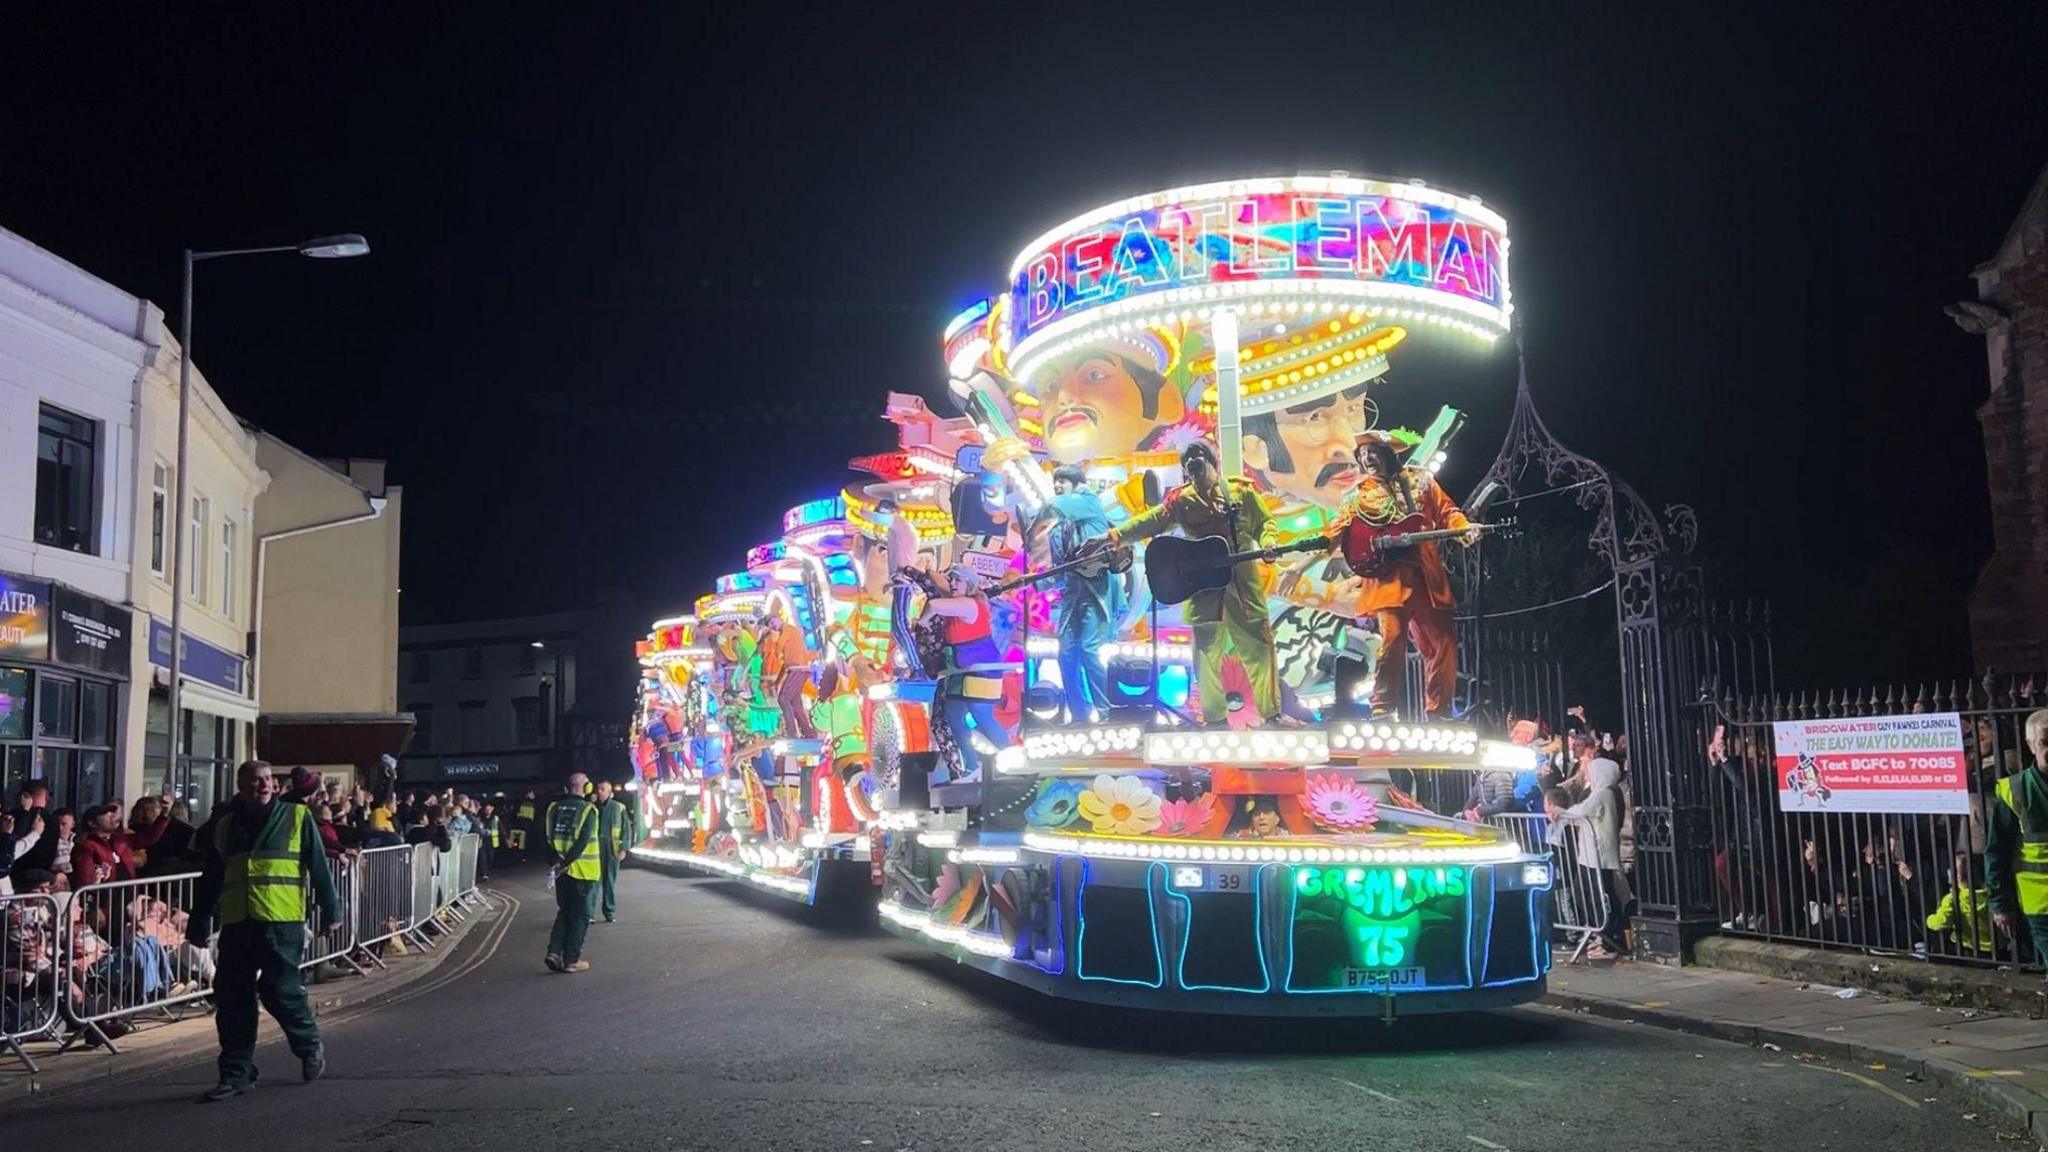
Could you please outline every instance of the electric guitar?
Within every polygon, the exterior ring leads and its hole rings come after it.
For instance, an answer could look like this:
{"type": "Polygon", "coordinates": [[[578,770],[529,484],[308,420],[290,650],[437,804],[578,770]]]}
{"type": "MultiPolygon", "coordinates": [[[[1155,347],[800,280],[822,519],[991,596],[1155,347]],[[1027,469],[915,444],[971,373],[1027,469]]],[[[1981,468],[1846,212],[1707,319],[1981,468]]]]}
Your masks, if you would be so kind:
{"type": "Polygon", "coordinates": [[[1490,524],[1473,524],[1457,529],[1426,529],[1420,512],[1376,526],[1361,518],[1352,520],[1340,537],[1340,550],[1347,564],[1359,575],[1374,578],[1384,576],[1390,563],[1402,553],[1430,541],[1460,537],[1470,533],[1495,533],[1510,529],[1515,521],[1510,519],[1490,524]]]}

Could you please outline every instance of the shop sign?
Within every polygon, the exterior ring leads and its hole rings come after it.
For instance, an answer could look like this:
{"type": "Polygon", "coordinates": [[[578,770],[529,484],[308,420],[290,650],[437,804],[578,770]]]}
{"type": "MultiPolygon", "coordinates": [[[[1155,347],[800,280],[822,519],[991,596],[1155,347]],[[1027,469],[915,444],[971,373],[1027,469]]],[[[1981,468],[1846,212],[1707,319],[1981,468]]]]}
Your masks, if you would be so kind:
{"type": "Polygon", "coordinates": [[[49,582],[32,580],[0,572],[0,660],[44,660],[48,657],[50,636],[49,606],[52,586],[49,582]]]}
{"type": "Polygon", "coordinates": [[[120,676],[126,676],[130,667],[132,610],[57,585],[53,590],[52,658],[59,663],[78,668],[120,676]]]}
{"type": "Polygon", "coordinates": [[[441,772],[442,778],[453,780],[486,778],[498,776],[501,770],[500,765],[494,762],[467,762],[442,765],[441,772]]]}
{"type": "MultiPolygon", "coordinates": [[[[244,674],[246,662],[242,656],[214,646],[187,633],[179,662],[180,670],[187,679],[204,683],[238,695],[244,695],[244,674]]],[[[152,617],[150,635],[150,659],[154,666],[168,669],[170,665],[170,628],[164,622],[152,617]]]]}

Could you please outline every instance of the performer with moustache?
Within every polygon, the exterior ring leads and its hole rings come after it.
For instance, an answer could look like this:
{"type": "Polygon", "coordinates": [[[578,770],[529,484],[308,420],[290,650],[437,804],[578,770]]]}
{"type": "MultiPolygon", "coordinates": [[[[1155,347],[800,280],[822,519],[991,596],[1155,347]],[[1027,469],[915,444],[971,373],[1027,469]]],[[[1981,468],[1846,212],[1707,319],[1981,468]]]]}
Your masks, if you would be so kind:
{"type": "MultiPolygon", "coordinates": [[[[1455,604],[1444,565],[1434,540],[1387,555],[1376,573],[1360,573],[1355,614],[1375,616],[1382,639],[1371,702],[1375,716],[1395,712],[1406,697],[1406,651],[1410,638],[1422,656],[1425,672],[1424,711],[1427,716],[1448,715],[1457,682],[1457,646],[1452,614],[1455,604]]],[[[1469,529],[1469,520],[1426,470],[1400,466],[1395,438],[1383,431],[1371,431],[1356,437],[1356,458],[1361,478],[1327,532],[1331,547],[1340,549],[1354,520],[1370,525],[1389,525],[1420,512],[1424,529],[1469,529]]],[[[1468,545],[1478,538],[1476,530],[1463,539],[1468,545]]]]}
{"type": "MultiPolygon", "coordinates": [[[[1225,719],[1229,704],[1222,680],[1223,659],[1234,652],[1243,665],[1255,697],[1249,703],[1263,716],[1287,727],[1299,723],[1281,714],[1272,629],[1257,564],[1248,560],[1237,565],[1227,586],[1195,593],[1185,604],[1184,619],[1192,627],[1203,721],[1212,725],[1225,719]]],[[[1141,540],[1178,528],[1189,539],[1218,535],[1229,541],[1233,552],[1272,547],[1275,528],[1264,503],[1250,481],[1242,477],[1222,478],[1214,447],[1199,440],[1185,447],[1180,458],[1186,482],[1172,489],[1161,503],[1142,512],[1097,540],[1102,550],[1141,540]]]]}

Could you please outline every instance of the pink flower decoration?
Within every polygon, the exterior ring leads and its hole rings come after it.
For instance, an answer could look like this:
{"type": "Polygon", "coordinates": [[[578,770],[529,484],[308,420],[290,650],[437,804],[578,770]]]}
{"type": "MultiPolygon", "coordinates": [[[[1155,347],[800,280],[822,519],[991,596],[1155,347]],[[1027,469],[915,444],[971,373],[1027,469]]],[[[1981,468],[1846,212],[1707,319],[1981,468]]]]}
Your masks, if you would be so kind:
{"type": "Polygon", "coordinates": [[[1317,824],[1334,830],[1352,830],[1364,828],[1374,823],[1377,817],[1377,803],[1369,792],[1353,780],[1333,773],[1309,777],[1305,800],[1310,815],[1317,824]]]}
{"type": "Polygon", "coordinates": [[[1161,806],[1159,827],[1154,831],[1157,835],[1177,837],[1191,837],[1197,835],[1209,824],[1215,809],[1214,793],[1206,793],[1194,800],[1170,800],[1161,806]]]}

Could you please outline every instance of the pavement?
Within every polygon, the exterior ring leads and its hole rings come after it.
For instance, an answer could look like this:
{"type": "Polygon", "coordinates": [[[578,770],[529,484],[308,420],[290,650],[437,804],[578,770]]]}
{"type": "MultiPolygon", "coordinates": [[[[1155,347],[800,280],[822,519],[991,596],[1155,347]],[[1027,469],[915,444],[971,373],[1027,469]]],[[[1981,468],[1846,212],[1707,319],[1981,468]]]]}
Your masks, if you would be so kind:
{"type": "MultiPolygon", "coordinates": [[[[0,1118],[13,1106],[46,1106],[53,1098],[101,1086],[148,1079],[160,1072],[193,1063],[196,1053],[210,1064],[218,1046],[213,1018],[204,1004],[183,1004],[162,1014],[130,1017],[135,1030],[118,1038],[112,1047],[87,1048],[81,1042],[64,1051],[56,1041],[31,1041],[23,1046],[38,1067],[32,1070],[4,1048],[0,1048],[0,1118]]],[[[489,905],[453,922],[445,936],[434,938],[431,950],[409,943],[404,955],[386,954],[382,966],[366,965],[366,974],[334,973],[307,984],[310,1000],[323,1027],[342,1023],[363,1013],[411,998],[462,975],[465,960],[473,956],[502,921],[508,926],[516,911],[516,901],[493,899],[489,905]]],[[[259,1045],[280,1042],[282,1035],[269,1016],[259,1014],[259,1045]]]]}
{"type": "Polygon", "coordinates": [[[1936,1005],[1870,993],[1859,988],[1781,979],[1699,966],[1679,968],[1632,962],[1564,966],[1553,971],[1546,1003],[1555,1007],[1736,1042],[1804,1061],[1830,1059],[1846,1070],[1864,1069],[1904,1075],[1915,1088],[1937,1086],[1954,1098],[1974,1102],[1977,1114],[1990,1113],[2011,1131],[2029,1133],[2037,1144],[2048,1147],[2048,1022],[2031,1013],[1936,1005]]]}
{"type": "MultiPolygon", "coordinates": [[[[1708,1150],[1864,1148],[2012,1149],[2023,1132],[1961,1088],[1845,1056],[1779,1051],[1548,1006],[1401,1021],[1252,1021],[1127,1012],[1045,999],[865,927],[835,927],[792,905],[723,882],[631,869],[621,879],[621,923],[593,926],[586,974],[553,975],[540,964],[552,903],[536,875],[498,874],[498,887],[522,903],[500,931],[473,932],[448,970],[404,1000],[325,1022],[330,1074],[307,1087],[280,1043],[260,1050],[266,1081],[249,1096],[210,1106],[190,1102],[211,1082],[210,1051],[176,1067],[0,1110],[8,1147],[95,1147],[144,1135],[152,1152],[266,1140],[304,1150],[761,1149],[1172,1150],[1399,1149],[1403,1152],[1669,1147],[1708,1150]]],[[[1560,993],[1592,998],[1575,970],[1560,993]]]]}

